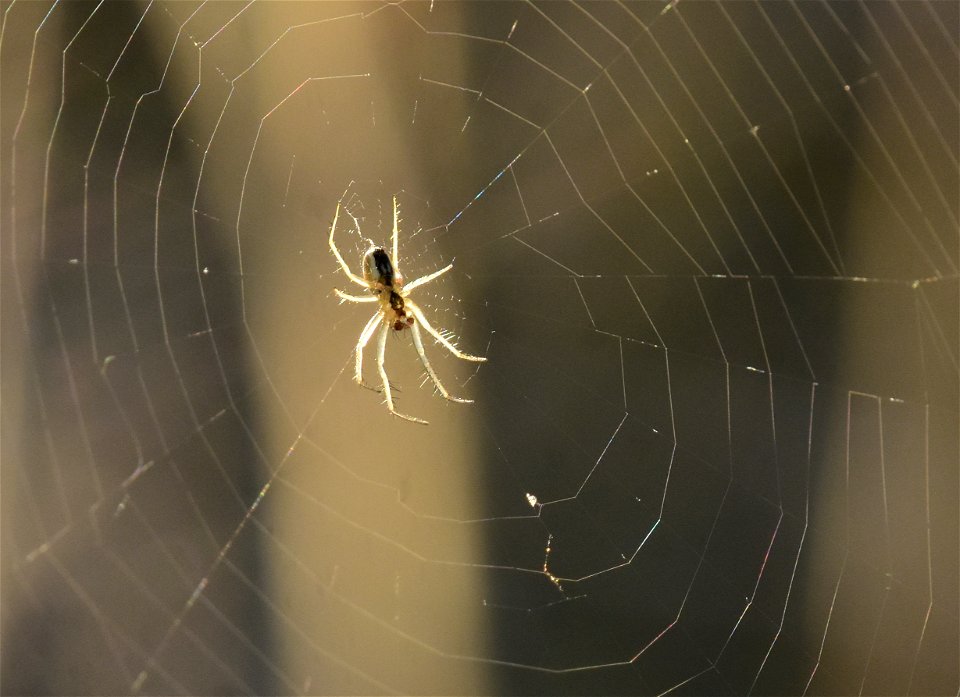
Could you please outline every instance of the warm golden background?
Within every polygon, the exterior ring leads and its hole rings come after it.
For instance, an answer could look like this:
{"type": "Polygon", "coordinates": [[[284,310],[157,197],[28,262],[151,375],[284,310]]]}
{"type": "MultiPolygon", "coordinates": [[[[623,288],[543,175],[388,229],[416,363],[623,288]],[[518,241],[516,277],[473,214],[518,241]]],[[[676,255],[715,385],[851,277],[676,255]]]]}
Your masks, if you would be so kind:
{"type": "Polygon", "coordinates": [[[956,694],[958,687],[958,4],[943,2],[451,3],[17,2],[3,2],[0,35],[0,224],[2,228],[2,691],[6,694],[663,694],[956,694]],[[391,337],[386,360],[402,411],[431,420],[427,428],[390,418],[377,395],[352,384],[353,348],[371,306],[339,305],[331,290],[348,287],[325,242],[338,200],[360,219],[360,231],[342,219],[338,240],[355,270],[368,241],[387,242],[394,194],[401,203],[400,265],[408,280],[454,262],[454,271],[415,294],[432,319],[489,364],[464,364],[427,341],[433,365],[452,392],[477,402],[451,405],[430,392],[407,336],[391,337]]]}

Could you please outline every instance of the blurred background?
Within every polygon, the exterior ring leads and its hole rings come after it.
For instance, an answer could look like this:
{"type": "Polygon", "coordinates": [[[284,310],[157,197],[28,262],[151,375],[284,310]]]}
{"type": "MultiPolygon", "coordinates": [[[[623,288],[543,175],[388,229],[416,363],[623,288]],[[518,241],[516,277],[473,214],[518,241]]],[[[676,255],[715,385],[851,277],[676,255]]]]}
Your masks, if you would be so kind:
{"type": "MultiPolygon", "coordinates": [[[[958,422],[958,3],[604,2],[589,3],[3,2],[0,35],[0,202],[2,294],[2,528],[0,689],[6,694],[957,694],[958,670],[958,422]],[[427,340],[427,353],[448,390],[476,403],[450,404],[432,392],[407,333],[389,337],[386,365],[402,411],[431,421],[426,427],[391,418],[380,395],[352,383],[353,351],[372,306],[339,303],[332,289],[353,291],[326,243],[338,201],[357,219],[340,215],[337,242],[356,272],[368,244],[389,242],[394,195],[400,206],[399,267],[408,280],[454,263],[453,271],[412,293],[432,322],[489,363],[468,365],[427,340]]],[[[366,354],[367,379],[375,383],[375,345],[366,354]]]]}

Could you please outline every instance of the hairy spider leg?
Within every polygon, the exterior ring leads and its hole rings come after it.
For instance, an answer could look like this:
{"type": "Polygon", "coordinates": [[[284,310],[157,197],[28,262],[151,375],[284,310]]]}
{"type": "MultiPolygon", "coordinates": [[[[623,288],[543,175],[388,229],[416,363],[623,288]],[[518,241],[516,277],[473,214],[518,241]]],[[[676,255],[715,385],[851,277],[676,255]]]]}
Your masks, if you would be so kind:
{"type": "Polygon", "coordinates": [[[363,303],[374,302],[378,299],[375,295],[363,296],[357,296],[349,294],[339,289],[334,289],[334,291],[339,298],[343,301],[347,301],[357,303],[363,303]]]}
{"type": "Polygon", "coordinates": [[[405,306],[411,310],[416,319],[435,340],[442,345],[455,356],[463,360],[474,362],[486,362],[487,358],[473,355],[465,353],[456,348],[451,342],[444,337],[429,323],[421,309],[413,302],[409,300],[405,300],[405,306]]]}
{"type": "Polygon", "coordinates": [[[396,195],[393,195],[393,217],[392,240],[392,260],[395,270],[398,263],[398,212],[396,195]]]}
{"type": "Polygon", "coordinates": [[[441,383],[430,363],[425,353],[418,325],[414,323],[411,328],[415,347],[421,362],[433,383],[444,398],[450,401],[461,403],[472,403],[473,400],[455,397],[451,396],[441,383]]]}
{"type": "Polygon", "coordinates": [[[394,415],[411,422],[427,425],[427,421],[403,414],[395,410],[393,403],[391,388],[384,364],[385,362],[385,355],[387,335],[390,328],[387,324],[383,324],[379,335],[377,360],[378,368],[388,409],[394,415]]]}
{"type": "Polygon", "coordinates": [[[432,281],[453,268],[453,264],[450,264],[445,267],[433,273],[418,278],[404,286],[404,293],[407,294],[416,288],[432,281]]]}
{"type": "MultiPolygon", "coordinates": [[[[352,272],[336,246],[334,240],[334,235],[340,211],[341,204],[338,202],[333,222],[330,230],[329,241],[329,245],[340,266],[349,279],[355,283],[366,288],[370,287],[366,281],[352,272]]],[[[350,214],[353,219],[356,224],[356,219],[350,214]]]]}
{"type": "Polygon", "coordinates": [[[354,380],[361,385],[366,386],[363,380],[362,373],[363,351],[370,339],[377,325],[378,320],[382,317],[382,313],[379,311],[370,318],[362,331],[357,343],[355,351],[355,371],[354,380]]]}

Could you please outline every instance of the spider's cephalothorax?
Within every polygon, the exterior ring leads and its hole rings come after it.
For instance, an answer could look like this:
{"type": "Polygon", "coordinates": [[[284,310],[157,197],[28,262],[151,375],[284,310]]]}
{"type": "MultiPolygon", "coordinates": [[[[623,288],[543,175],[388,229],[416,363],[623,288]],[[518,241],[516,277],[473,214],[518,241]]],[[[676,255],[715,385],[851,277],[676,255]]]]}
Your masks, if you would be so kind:
{"type": "MultiPolygon", "coordinates": [[[[425,370],[439,392],[450,401],[468,403],[473,401],[451,396],[442,385],[425,354],[419,329],[421,325],[435,340],[460,359],[475,362],[485,362],[486,358],[462,353],[442,334],[430,325],[422,311],[408,296],[412,290],[433,280],[451,269],[452,264],[405,285],[402,275],[396,266],[398,243],[397,201],[393,197],[392,257],[384,247],[373,246],[365,253],[362,262],[363,278],[352,272],[335,245],[334,236],[341,207],[339,202],[330,231],[329,245],[341,268],[351,281],[367,289],[371,295],[355,296],[335,288],[336,294],[344,301],[360,303],[377,301],[380,307],[363,329],[356,346],[355,381],[365,386],[362,377],[362,353],[377,327],[381,326],[378,342],[377,364],[388,409],[394,415],[413,422],[427,424],[424,420],[397,412],[394,407],[391,388],[384,365],[387,333],[391,329],[397,332],[410,327],[417,353],[425,370]]],[[[359,221],[348,211],[356,226],[359,232],[359,221]]]]}

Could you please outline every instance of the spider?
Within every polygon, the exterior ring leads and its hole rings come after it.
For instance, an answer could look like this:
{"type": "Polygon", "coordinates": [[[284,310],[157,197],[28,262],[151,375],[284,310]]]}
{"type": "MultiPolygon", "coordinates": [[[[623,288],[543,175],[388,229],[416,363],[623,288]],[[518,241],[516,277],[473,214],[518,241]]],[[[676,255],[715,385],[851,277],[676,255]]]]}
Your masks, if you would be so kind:
{"type": "MultiPolygon", "coordinates": [[[[355,367],[354,380],[359,384],[375,391],[379,390],[364,383],[362,373],[363,351],[379,324],[380,330],[378,341],[377,364],[387,408],[391,414],[414,423],[427,424],[427,421],[398,412],[394,407],[392,390],[384,364],[387,338],[391,329],[397,333],[410,328],[414,345],[424,369],[442,396],[451,402],[470,403],[474,400],[453,397],[442,384],[426,356],[419,327],[423,327],[434,339],[456,357],[466,361],[485,362],[486,358],[465,353],[459,350],[429,323],[419,306],[408,298],[411,291],[432,281],[452,269],[452,264],[405,284],[403,277],[396,265],[398,254],[398,232],[397,199],[393,196],[392,256],[383,248],[372,243],[362,258],[362,277],[353,273],[336,246],[334,237],[341,206],[339,201],[330,231],[329,246],[348,279],[369,291],[369,295],[352,295],[335,288],[335,293],[341,300],[356,303],[379,303],[378,310],[368,321],[361,332],[355,348],[355,367]]],[[[354,215],[347,211],[359,231],[359,223],[354,215]]]]}

